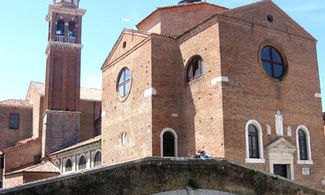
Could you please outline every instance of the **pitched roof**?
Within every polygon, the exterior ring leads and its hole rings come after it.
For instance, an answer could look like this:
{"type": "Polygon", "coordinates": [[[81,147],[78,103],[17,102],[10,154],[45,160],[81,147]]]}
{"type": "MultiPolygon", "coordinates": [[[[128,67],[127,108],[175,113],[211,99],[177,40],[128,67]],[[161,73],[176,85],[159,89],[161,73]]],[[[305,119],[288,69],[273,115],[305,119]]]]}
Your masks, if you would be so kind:
{"type": "Polygon", "coordinates": [[[227,8],[213,4],[205,2],[196,2],[188,4],[183,4],[175,5],[171,6],[159,7],[149,15],[137,24],[136,27],[138,28],[140,24],[141,24],[153,15],[157,13],[157,12],[161,10],[177,8],[182,7],[189,6],[206,5],[213,6],[224,9],[224,10],[228,10],[228,8],[227,8]]]}
{"type": "Polygon", "coordinates": [[[25,108],[32,109],[32,105],[29,101],[17,99],[7,99],[9,100],[0,101],[0,107],[16,107],[25,108]]]}
{"type": "Polygon", "coordinates": [[[101,141],[101,136],[96,136],[98,137],[95,137],[91,139],[89,139],[83,142],[81,142],[72,146],[68,147],[50,154],[50,156],[54,155],[68,151],[81,147],[101,141]]]}
{"type": "Polygon", "coordinates": [[[59,173],[60,171],[53,163],[49,161],[47,161],[34,165],[21,169],[5,174],[8,175],[24,172],[44,172],[48,173],[50,172],[59,173]]]}
{"type": "Polygon", "coordinates": [[[113,46],[107,57],[104,62],[101,68],[103,70],[106,65],[107,62],[109,62],[113,55],[113,54],[117,48],[123,38],[124,35],[127,34],[138,35],[146,37],[150,35],[150,33],[139,30],[136,30],[124,28],[121,33],[119,37],[113,46]]]}
{"type": "MultiPolygon", "coordinates": [[[[81,87],[80,90],[80,98],[81,100],[96,101],[101,101],[102,99],[102,91],[101,89],[91,88],[85,88],[81,87]]],[[[34,86],[40,95],[43,96],[45,95],[45,84],[43,83],[31,81],[31,86],[34,86]]]]}
{"type": "Polygon", "coordinates": [[[285,18],[286,18],[289,23],[301,33],[303,34],[303,37],[314,41],[317,41],[314,37],[299,24],[286,13],[271,0],[261,0],[254,3],[249,4],[241,6],[227,10],[220,14],[221,15],[226,16],[231,14],[232,13],[242,13],[247,10],[249,10],[257,6],[262,6],[260,5],[266,4],[270,5],[280,14],[285,18]]]}

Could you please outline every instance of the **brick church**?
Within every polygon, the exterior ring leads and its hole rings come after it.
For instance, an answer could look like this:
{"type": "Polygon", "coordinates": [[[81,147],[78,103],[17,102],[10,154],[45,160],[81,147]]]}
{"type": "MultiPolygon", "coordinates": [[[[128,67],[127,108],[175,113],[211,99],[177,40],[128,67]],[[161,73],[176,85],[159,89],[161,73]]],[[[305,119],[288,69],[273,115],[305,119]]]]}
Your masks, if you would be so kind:
{"type": "Polygon", "coordinates": [[[22,184],[62,175],[71,174],[101,166],[107,166],[151,156],[192,158],[198,149],[204,149],[212,158],[224,158],[308,185],[325,189],[325,140],[320,93],[320,87],[316,48],[316,39],[306,31],[270,0],[266,0],[236,8],[230,9],[198,0],[183,0],[176,5],[158,8],[137,25],[137,30],[124,29],[102,67],[102,90],[96,89],[80,88],[80,75],[82,20],[86,10],[79,8],[79,0],[54,0],[46,18],[49,26],[45,83],[31,82],[27,95],[25,100],[8,100],[0,102],[0,137],[2,181],[4,187],[14,187],[22,184]]]}

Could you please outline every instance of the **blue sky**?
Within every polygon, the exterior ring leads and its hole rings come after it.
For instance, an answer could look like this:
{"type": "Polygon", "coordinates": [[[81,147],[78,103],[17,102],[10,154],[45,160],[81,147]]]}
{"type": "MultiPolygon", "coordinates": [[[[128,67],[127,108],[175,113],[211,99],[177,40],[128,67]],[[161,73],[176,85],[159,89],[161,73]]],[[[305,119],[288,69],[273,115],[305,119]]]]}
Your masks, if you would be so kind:
{"type": "MultiPolygon", "coordinates": [[[[1,21],[0,33],[0,101],[11,98],[24,99],[29,85],[29,81],[35,81],[44,82],[45,78],[46,57],[45,52],[47,41],[48,23],[44,20],[48,10],[48,6],[53,0],[10,1],[0,0],[0,23],[1,21]]],[[[128,28],[135,29],[135,25],[158,7],[178,4],[177,0],[123,0],[118,1],[106,0],[81,0],[80,7],[88,10],[83,20],[82,40],[84,45],[82,52],[82,56],[81,85],[85,87],[101,87],[101,72],[100,68],[117,39],[123,28],[128,28]]],[[[315,37],[318,41],[317,49],[321,83],[323,100],[323,105],[325,105],[325,22],[325,0],[296,0],[292,1],[284,0],[273,0],[277,5],[315,37]]],[[[207,0],[207,2],[227,7],[232,8],[255,2],[257,2],[252,0],[207,0]]]]}

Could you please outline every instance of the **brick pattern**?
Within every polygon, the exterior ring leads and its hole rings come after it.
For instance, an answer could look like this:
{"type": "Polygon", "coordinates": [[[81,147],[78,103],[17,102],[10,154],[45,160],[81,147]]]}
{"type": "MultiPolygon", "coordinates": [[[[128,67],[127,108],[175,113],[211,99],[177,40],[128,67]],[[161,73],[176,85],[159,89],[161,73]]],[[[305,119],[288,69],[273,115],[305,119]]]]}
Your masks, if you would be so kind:
{"type": "Polygon", "coordinates": [[[0,149],[2,149],[13,146],[20,140],[22,140],[28,138],[32,136],[32,116],[33,110],[34,109],[17,106],[9,106],[11,107],[4,106],[0,106],[0,149]],[[14,114],[19,114],[19,129],[9,129],[9,117],[11,113],[14,114]]]}
{"type": "Polygon", "coordinates": [[[64,37],[65,37],[64,42],[67,42],[69,22],[74,22],[76,25],[76,43],[66,43],[59,45],[48,44],[47,52],[47,64],[46,71],[45,94],[44,108],[50,110],[76,111],[80,111],[80,70],[81,48],[77,48],[75,44],[81,44],[81,36],[82,16],[78,16],[73,13],[79,9],[71,8],[71,14],[57,12],[56,7],[51,6],[49,11],[53,13],[48,15],[49,26],[49,41],[53,42],[57,41],[56,32],[56,23],[61,20],[65,22],[64,37]]]}
{"type": "MultiPolygon", "coordinates": [[[[103,98],[103,113],[107,113],[103,116],[102,125],[102,142],[103,164],[114,164],[129,160],[148,156],[152,156],[152,101],[151,96],[146,98],[144,96],[144,91],[152,86],[151,75],[152,73],[151,40],[148,39],[136,47],[130,52],[112,64],[104,64],[108,68],[103,69],[103,98]],[[119,73],[125,66],[129,69],[131,76],[131,85],[130,92],[125,99],[120,98],[117,92],[117,81],[119,73]],[[126,134],[126,141],[124,145],[121,142],[121,135],[124,131],[126,134]]],[[[122,38],[121,45],[125,41],[122,38]]],[[[134,35],[127,35],[130,36],[137,36],[136,34],[134,35]]],[[[128,39],[126,35],[123,36],[127,39],[128,39]]]]}
{"type": "Polygon", "coordinates": [[[33,113],[32,117],[33,123],[33,132],[32,137],[35,139],[39,137],[42,137],[41,132],[42,134],[42,121],[41,119],[44,112],[44,107],[43,109],[44,103],[44,98],[39,92],[34,82],[31,82],[30,85],[26,98],[28,100],[32,103],[33,107],[33,113]]]}
{"type": "Polygon", "coordinates": [[[212,85],[211,82],[214,78],[221,76],[219,37],[218,38],[219,27],[216,23],[216,19],[212,19],[201,25],[200,25],[194,30],[183,36],[178,39],[178,43],[181,54],[181,69],[177,78],[181,78],[178,91],[182,92],[179,100],[182,107],[182,114],[180,118],[180,122],[182,131],[181,137],[185,138],[183,142],[180,142],[180,150],[183,150],[183,156],[192,156],[200,149],[205,149],[212,157],[224,157],[223,121],[222,108],[222,97],[221,84],[212,85]],[[187,83],[186,80],[186,71],[189,60],[196,55],[200,55],[204,61],[205,67],[205,74],[187,83]]]}
{"type": "MultiPolygon", "coordinates": [[[[222,75],[229,77],[230,82],[222,84],[225,143],[226,158],[245,164],[246,151],[245,132],[245,124],[252,119],[257,120],[262,125],[264,146],[278,138],[275,134],[275,113],[280,110],[284,118],[284,137],[296,147],[296,129],[298,125],[306,125],[310,132],[313,165],[297,165],[297,152],[294,153],[294,170],[295,180],[303,183],[321,188],[321,181],[325,174],[324,157],[322,150],[325,143],[325,138],[323,134],[323,125],[321,120],[321,102],[319,98],[315,98],[314,94],[320,91],[315,42],[300,29],[283,15],[273,4],[265,1],[245,9],[230,13],[225,18],[219,17],[221,48],[221,59],[222,75]],[[266,74],[259,60],[260,52],[264,44],[272,44],[281,52],[288,63],[288,72],[282,80],[276,80],[266,74]],[[306,176],[302,175],[302,167],[311,169],[311,174],[306,176]],[[267,13],[272,13],[274,19],[273,23],[267,21],[267,13]],[[271,125],[272,134],[267,136],[266,125],[271,125]],[[292,126],[292,137],[288,136],[287,131],[288,126],[292,126]],[[288,30],[283,33],[283,26],[288,30]]],[[[270,171],[268,150],[264,148],[265,163],[248,165],[270,171]]]]}
{"type": "Polygon", "coordinates": [[[80,141],[82,142],[94,137],[95,135],[95,120],[101,117],[101,102],[85,101],[81,101],[80,104],[81,111],[80,116],[80,141]]]}
{"type": "MultiPolygon", "coordinates": [[[[323,125],[320,117],[321,109],[321,100],[313,96],[320,91],[315,43],[312,36],[299,26],[270,1],[262,1],[254,4],[222,12],[199,25],[187,23],[189,26],[178,25],[182,14],[186,10],[194,14],[190,18],[198,23],[200,16],[194,15],[202,12],[190,10],[186,7],[170,9],[176,12],[168,13],[169,9],[155,12],[137,26],[141,30],[171,35],[182,35],[175,39],[154,34],[150,34],[151,48],[147,48],[146,44],[136,47],[125,53],[117,54],[121,56],[117,62],[112,64],[106,64],[107,69],[103,70],[103,108],[110,113],[103,120],[103,148],[104,164],[112,164],[140,157],[139,153],[144,154],[141,146],[144,142],[141,138],[145,135],[152,133],[152,140],[148,141],[152,146],[152,152],[148,147],[146,155],[160,156],[160,133],[163,128],[169,127],[175,130],[179,138],[179,155],[183,157],[192,156],[199,148],[203,148],[213,157],[223,157],[245,164],[246,153],[245,124],[253,118],[261,123],[263,132],[263,142],[265,146],[278,138],[275,134],[275,115],[279,109],[284,116],[284,127],[285,137],[292,145],[296,146],[296,129],[298,125],[306,125],[310,131],[313,165],[297,164],[297,152],[294,152],[294,174],[296,181],[321,188],[321,181],[325,175],[324,156],[321,151],[325,141],[323,134],[323,125]],[[270,77],[266,74],[259,60],[260,51],[266,44],[271,44],[282,53],[289,66],[287,74],[283,79],[277,80],[270,77]],[[130,95],[124,102],[111,95],[116,92],[116,80],[119,70],[127,65],[132,72],[132,86],[130,95]],[[189,83],[185,82],[186,64],[193,55],[200,55],[205,63],[205,74],[189,83]],[[139,148],[135,151],[133,145],[125,145],[130,149],[127,157],[119,157],[125,155],[126,150],[119,144],[119,135],[124,131],[132,134],[137,133],[137,138],[130,136],[129,140],[139,148]],[[142,99],[144,90],[149,88],[156,89],[157,95],[150,96],[152,105],[142,99]],[[210,82],[221,76],[229,78],[229,82],[210,82]],[[302,168],[310,168],[311,174],[306,176],[302,176],[302,168]],[[143,70],[147,57],[151,58],[148,70],[143,70]],[[148,133],[144,135],[144,121],[149,124],[148,133]],[[266,128],[267,124],[271,126],[272,134],[267,136],[266,128]],[[270,23],[267,19],[267,14],[272,14],[274,21],[270,23]],[[287,129],[290,125],[292,129],[292,136],[288,136],[287,129]],[[184,34],[184,30],[197,26],[184,34]],[[140,71],[142,77],[137,77],[140,71]],[[138,117],[141,112],[142,118],[138,117]]],[[[247,165],[270,171],[268,150],[264,148],[265,163],[247,165]]],[[[200,7],[201,11],[207,10],[208,14],[210,8],[200,7]]]]}
{"type": "Polygon", "coordinates": [[[21,145],[20,145],[13,147],[4,149],[3,151],[5,154],[5,165],[4,172],[6,173],[11,172],[15,170],[29,166],[34,164],[35,156],[36,156],[40,157],[41,151],[41,145],[39,140],[34,140],[34,141],[21,145]]]}
{"type": "Polygon", "coordinates": [[[77,49],[68,47],[52,46],[50,49],[48,57],[47,66],[45,88],[45,109],[53,110],[74,111],[80,111],[80,61],[81,49],[77,49]]]}
{"type": "Polygon", "coordinates": [[[175,6],[163,8],[159,8],[151,15],[137,25],[137,28],[142,31],[174,36],[176,37],[193,28],[196,25],[204,21],[210,17],[220,12],[227,10],[226,8],[221,7],[213,5],[208,3],[202,2],[202,3],[182,5],[183,6],[175,6]]]}
{"type": "Polygon", "coordinates": [[[49,154],[80,142],[80,112],[53,111],[46,111],[44,115],[43,122],[43,126],[42,149],[42,158],[49,154]]]}

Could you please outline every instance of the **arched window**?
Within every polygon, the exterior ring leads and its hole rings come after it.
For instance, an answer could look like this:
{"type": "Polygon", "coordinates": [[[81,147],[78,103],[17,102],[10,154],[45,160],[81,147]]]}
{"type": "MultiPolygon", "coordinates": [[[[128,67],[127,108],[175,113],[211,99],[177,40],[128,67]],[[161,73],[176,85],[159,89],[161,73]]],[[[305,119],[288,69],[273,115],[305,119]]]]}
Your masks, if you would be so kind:
{"type": "Polygon", "coordinates": [[[254,120],[251,120],[246,123],[245,131],[246,143],[246,163],[265,163],[264,155],[263,154],[263,149],[262,128],[258,121],[254,120]]]}
{"type": "Polygon", "coordinates": [[[75,26],[76,28],[75,22],[69,22],[68,31],[68,42],[71,43],[75,43],[76,33],[76,31],[75,26]]]}
{"type": "Polygon", "coordinates": [[[57,24],[56,35],[60,36],[64,36],[64,21],[61,20],[57,22],[57,24]]]}
{"type": "Polygon", "coordinates": [[[205,64],[201,56],[193,56],[189,61],[186,72],[187,78],[187,82],[188,82],[202,75],[204,75],[205,71],[205,64]]]}
{"type": "Polygon", "coordinates": [[[256,127],[254,125],[250,124],[248,128],[248,133],[249,149],[249,158],[259,158],[259,150],[258,135],[258,131],[256,127]]]}
{"type": "Polygon", "coordinates": [[[65,167],[65,172],[71,172],[72,170],[72,162],[69,158],[66,162],[65,167]]]}
{"type": "Polygon", "coordinates": [[[297,127],[296,134],[297,149],[298,149],[297,153],[298,157],[298,164],[313,164],[312,158],[311,156],[311,152],[310,137],[309,132],[307,127],[303,125],[301,125],[297,127]]]}
{"type": "Polygon", "coordinates": [[[264,69],[267,74],[272,77],[275,78],[279,79],[283,77],[286,71],[285,63],[283,59],[283,58],[278,50],[271,46],[265,46],[262,51],[261,55],[261,59],[263,66],[264,69]]]}
{"type": "Polygon", "coordinates": [[[130,77],[130,73],[128,68],[123,68],[120,73],[118,79],[118,84],[117,89],[120,96],[121,97],[126,97],[127,93],[128,94],[130,87],[131,80],[130,77]]]}
{"type": "Polygon", "coordinates": [[[86,169],[86,162],[87,164],[85,156],[81,156],[79,160],[78,166],[78,170],[81,170],[86,169]]]}
{"type": "Polygon", "coordinates": [[[299,146],[300,160],[308,160],[307,151],[307,146],[306,135],[304,131],[300,129],[298,132],[298,138],[299,146]]]}
{"type": "Polygon", "coordinates": [[[94,162],[94,167],[100,166],[101,164],[101,152],[99,150],[95,155],[94,160],[93,164],[94,162]]]}
{"type": "Polygon", "coordinates": [[[176,130],[174,130],[170,128],[166,128],[164,129],[163,129],[160,135],[161,143],[161,156],[164,157],[177,157],[178,155],[178,137],[175,131],[176,130]]]}

